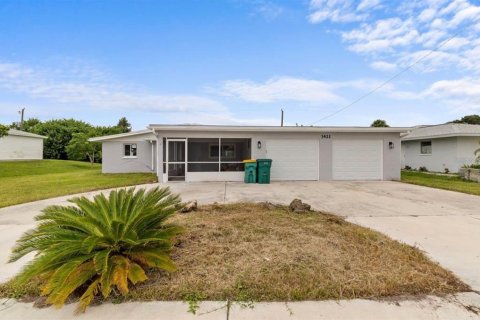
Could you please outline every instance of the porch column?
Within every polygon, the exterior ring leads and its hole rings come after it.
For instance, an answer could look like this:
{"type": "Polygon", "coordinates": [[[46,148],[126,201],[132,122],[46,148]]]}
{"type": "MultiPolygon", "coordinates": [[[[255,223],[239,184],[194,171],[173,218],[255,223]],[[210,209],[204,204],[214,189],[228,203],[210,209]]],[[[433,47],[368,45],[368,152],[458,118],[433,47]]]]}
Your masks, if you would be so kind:
{"type": "Polygon", "coordinates": [[[158,132],[157,137],[157,163],[156,170],[159,183],[163,183],[163,136],[159,133],[158,132]]]}

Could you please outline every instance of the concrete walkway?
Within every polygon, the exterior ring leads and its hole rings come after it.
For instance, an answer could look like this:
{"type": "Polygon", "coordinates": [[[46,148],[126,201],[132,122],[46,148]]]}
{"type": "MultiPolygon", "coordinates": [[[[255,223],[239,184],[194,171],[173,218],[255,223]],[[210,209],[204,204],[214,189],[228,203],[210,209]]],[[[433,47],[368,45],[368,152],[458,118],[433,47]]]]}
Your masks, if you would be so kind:
{"type": "MultiPolygon", "coordinates": [[[[378,230],[396,239],[421,248],[433,259],[456,274],[476,291],[480,291],[480,197],[453,192],[393,182],[297,182],[273,183],[269,185],[248,185],[241,183],[212,182],[208,183],[169,183],[172,190],[181,194],[184,200],[197,199],[199,203],[253,201],[266,201],[287,204],[294,198],[299,198],[309,203],[316,209],[345,216],[347,220],[378,230]]],[[[401,309],[394,303],[359,300],[337,302],[310,302],[290,304],[296,311],[285,319],[313,319],[369,318],[396,319],[404,318],[435,319],[440,318],[463,319],[480,316],[466,309],[480,308],[480,294],[470,293],[447,299],[431,298],[419,301],[408,301],[400,303],[401,309]]],[[[68,196],[14,206],[0,209],[0,282],[10,278],[31,257],[27,257],[13,264],[5,264],[10,249],[21,234],[34,226],[33,217],[50,204],[66,204],[68,196]]],[[[131,303],[119,306],[106,305],[92,309],[86,315],[98,318],[99,314],[112,316],[110,310],[148,310],[155,308],[155,319],[161,319],[158,312],[165,312],[165,318],[184,319],[179,315],[167,317],[169,310],[187,310],[181,303],[152,302],[147,304],[131,303]]],[[[34,310],[27,304],[7,301],[4,308],[0,308],[0,318],[66,318],[68,307],[59,313],[50,309],[34,310]]],[[[236,310],[229,319],[283,319],[286,308],[281,304],[257,304],[253,310],[236,310]]],[[[224,319],[225,314],[213,312],[205,315],[205,319],[224,319]]],[[[140,318],[149,319],[148,312],[140,318]]],[[[92,196],[99,192],[90,192],[86,196],[92,196]]],[[[158,184],[143,186],[149,188],[158,184]]]]}

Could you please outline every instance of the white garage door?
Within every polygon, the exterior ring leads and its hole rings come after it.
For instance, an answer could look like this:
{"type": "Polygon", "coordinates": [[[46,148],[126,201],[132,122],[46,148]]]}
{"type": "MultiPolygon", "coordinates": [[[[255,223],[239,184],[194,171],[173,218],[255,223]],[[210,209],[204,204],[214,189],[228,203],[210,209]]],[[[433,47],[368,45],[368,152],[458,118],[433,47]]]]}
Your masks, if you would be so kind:
{"type": "Polygon", "coordinates": [[[383,140],[334,140],[332,153],[333,180],[382,180],[383,176],[383,140]]]}
{"type": "Polygon", "coordinates": [[[281,140],[266,140],[266,150],[267,158],[272,159],[271,178],[273,180],[318,180],[319,154],[319,140],[305,140],[283,139],[281,140]]]}

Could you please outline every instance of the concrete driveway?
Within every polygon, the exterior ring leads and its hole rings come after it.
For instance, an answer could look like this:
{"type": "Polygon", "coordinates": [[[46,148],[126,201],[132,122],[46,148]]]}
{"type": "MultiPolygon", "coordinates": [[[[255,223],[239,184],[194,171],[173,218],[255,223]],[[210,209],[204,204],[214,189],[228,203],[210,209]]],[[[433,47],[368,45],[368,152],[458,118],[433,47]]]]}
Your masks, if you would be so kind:
{"type": "MultiPolygon", "coordinates": [[[[299,198],[312,205],[315,209],[329,212],[344,216],[348,220],[378,230],[396,239],[418,247],[425,251],[431,258],[452,271],[475,290],[480,292],[480,197],[471,195],[411,185],[397,182],[278,182],[267,185],[251,185],[240,183],[208,182],[210,183],[172,183],[168,184],[174,192],[179,192],[184,200],[197,200],[202,204],[215,202],[266,201],[287,204],[294,198],[299,198]]],[[[52,204],[65,204],[68,196],[14,206],[0,209],[0,282],[8,279],[27,261],[28,257],[14,264],[5,264],[10,249],[20,234],[34,226],[33,218],[43,208],[52,204]]],[[[480,296],[474,294],[473,300],[480,308],[480,296]]],[[[85,194],[92,197],[98,191],[85,194]]],[[[144,185],[149,189],[157,184],[144,185]]]]}

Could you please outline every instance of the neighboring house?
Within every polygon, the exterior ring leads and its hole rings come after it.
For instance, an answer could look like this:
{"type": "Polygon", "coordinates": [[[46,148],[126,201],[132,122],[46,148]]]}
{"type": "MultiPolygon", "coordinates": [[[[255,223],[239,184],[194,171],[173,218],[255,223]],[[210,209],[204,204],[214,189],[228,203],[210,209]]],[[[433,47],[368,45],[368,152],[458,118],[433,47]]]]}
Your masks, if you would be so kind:
{"type": "Polygon", "coordinates": [[[0,160],[26,160],[43,159],[43,142],[47,137],[14,129],[10,129],[7,135],[0,138],[0,160]]]}
{"type": "Polygon", "coordinates": [[[430,171],[443,172],[447,169],[451,172],[458,172],[462,166],[474,163],[476,158],[474,154],[475,150],[480,148],[480,125],[475,125],[448,123],[440,125],[424,126],[415,128],[409,133],[402,137],[402,167],[408,166],[414,169],[421,167],[425,167],[430,171]]]}
{"type": "Polygon", "coordinates": [[[273,160],[271,175],[271,180],[396,180],[400,178],[401,161],[400,144],[400,133],[407,132],[409,128],[333,127],[294,127],[248,126],[158,125],[151,125],[146,130],[89,139],[93,141],[102,142],[102,170],[106,173],[133,172],[156,172],[160,182],[171,181],[243,181],[244,167],[242,161],[248,159],[269,158],[273,160]]]}

